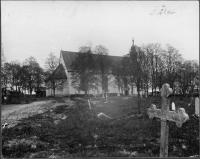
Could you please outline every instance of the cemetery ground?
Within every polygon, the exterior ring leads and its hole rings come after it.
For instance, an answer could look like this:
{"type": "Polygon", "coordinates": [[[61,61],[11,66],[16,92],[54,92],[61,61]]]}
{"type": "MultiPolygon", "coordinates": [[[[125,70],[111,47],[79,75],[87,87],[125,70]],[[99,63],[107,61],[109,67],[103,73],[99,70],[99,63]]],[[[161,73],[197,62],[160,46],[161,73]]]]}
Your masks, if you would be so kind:
{"type": "MultiPolygon", "coordinates": [[[[142,117],[136,114],[138,110],[136,97],[109,97],[106,104],[102,98],[91,99],[91,109],[89,109],[88,101],[83,99],[76,99],[70,100],[67,98],[54,98],[23,105],[17,105],[6,108],[2,108],[2,123],[6,122],[10,124],[9,127],[2,130],[2,153],[4,158],[57,158],[80,157],[159,157],[160,145],[160,132],[161,124],[159,119],[150,120],[147,114],[147,110],[151,103],[157,104],[157,108],[161,108],[161,97],[153,97],[143,98],[140,104],[142,117]],[[102,113],[108,116],[98,115],[102,113]],[[19,110],[17,107],[21,107],[19,110]]],[[[172,97],[170,102],[175,102],[176,106],[184,108],[190,119],[179,129],[174,122],[169,122],[169,157],[187,157],[199,154],[199,140],[197,139],[199,135],[199,120],[192,115],[195,113],[194,99],[189,107],[188,104],[192,102],[190,98],[181,99],[172,97]]]]}

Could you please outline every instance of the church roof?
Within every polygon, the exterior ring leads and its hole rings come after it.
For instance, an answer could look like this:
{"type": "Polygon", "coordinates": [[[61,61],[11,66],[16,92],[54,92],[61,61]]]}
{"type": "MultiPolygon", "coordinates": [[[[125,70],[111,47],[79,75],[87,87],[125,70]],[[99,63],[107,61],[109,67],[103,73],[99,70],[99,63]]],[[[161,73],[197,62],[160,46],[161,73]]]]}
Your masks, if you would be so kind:
{"type": "MultiPolygon", "coordinates": [[[[78,53],[79,55],[79,52],[64,51],[61,50],[61,53],[63,57],[65,63],[65,67],[66,66],[68,71],[73,71],[71,67],[72,62],[74,61],[78,53]]],[[[116,56],[108,55],[114,63],[114,61],[116,62],[120,61],[124,58],[121,56],[116,56]]],[[[95,57],[99,55],[96,54],[91,54],[95,57]]]]}
{"type": "Polygon", "coordinates": [[[64,63],[65,61],[65,66],[66,66],[68,71],[73,71],[71,67],[72,62],[75,61],[76,55],[77,57],[78,52],[64,51],[61,50],[61,53],[63,57],[64,63]]]}
{"type": "MultiPolygon", "coordinates": [[[[66,67],[67,67],[67,71],[71,72],[72,70],[73,72],[71,65],[73,61],[74,61],[76,57],[79,52],[63,51],[61,49],[61,53],[66,67]]],[[[56,69],[45,81],[48,81],[52,79],[67,79],[67,78],[64,68],[62,64],[59,64],[59,65],[56,69]]],[[[109,56],[113,62],[120,62],[123,58],[124,57],[118,56],[113,56],[109,55],[109,56]]],[[[95,57],[99,55],[96,54],[91,54],[95,57]]]]}
{"type": "Polygon", "coordinates": [[[52,79],[67,79],[67,76],[65,72],[64,68],[62,64],[59,64],[59,65],[56,69],[45,81],[48,81],[52,79]]]}

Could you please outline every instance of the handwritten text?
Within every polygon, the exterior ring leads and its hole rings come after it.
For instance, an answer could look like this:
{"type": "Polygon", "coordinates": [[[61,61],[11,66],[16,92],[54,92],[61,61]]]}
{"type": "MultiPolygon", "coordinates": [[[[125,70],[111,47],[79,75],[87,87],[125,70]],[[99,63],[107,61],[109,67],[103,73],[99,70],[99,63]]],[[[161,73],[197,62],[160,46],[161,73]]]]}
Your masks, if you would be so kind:
{"type": "Polygon", "coordinates": [[[176,12],[173,12],[169,10],[168,10],[166,6],[162,5],[163,6],[159,6],[155,7],[155,9],[151,11],[150,15],[155,15],[168,14],[173,14],[176,12]]]}

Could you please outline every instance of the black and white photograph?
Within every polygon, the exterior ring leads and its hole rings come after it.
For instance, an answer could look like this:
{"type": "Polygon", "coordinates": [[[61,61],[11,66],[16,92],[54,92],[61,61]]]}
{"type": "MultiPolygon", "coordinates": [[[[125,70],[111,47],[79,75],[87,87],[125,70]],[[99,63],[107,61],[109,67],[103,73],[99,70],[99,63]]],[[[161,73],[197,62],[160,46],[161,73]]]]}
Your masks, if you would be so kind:
{"type": "Polygon", "coordinates": [[[199,1],[194,1],[1,1],[1,145],[1,158],[5,159],[12,158],[73,158],[92,157],[103,158],[107,157],[136,158],[150,157],[154,158],[177,157],[189,157],[196,158],[200,156],[199,111],[199,1]]]}

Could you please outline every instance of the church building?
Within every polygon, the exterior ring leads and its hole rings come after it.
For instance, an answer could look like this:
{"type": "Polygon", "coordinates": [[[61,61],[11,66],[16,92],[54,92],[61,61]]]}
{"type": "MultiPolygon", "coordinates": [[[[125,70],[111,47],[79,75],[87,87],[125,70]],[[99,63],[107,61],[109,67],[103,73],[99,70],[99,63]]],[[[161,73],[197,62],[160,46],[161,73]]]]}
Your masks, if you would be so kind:
{"type": "MultiPolygon", "coordinates": [[[[84,91],[80,91],[73,88],[71,84],[72,82],[70,76],[71,78],[71,73],[74,71],[71,66],[72,63],[75,59],[79,53],[80,52],[63,51],[62,49],[60,52],[60,61],[59,65],[54,72],[50,75],[46,81],[46,96],[52,96],[54,93],[52,88],[47,86],[49,85],[50,86],[53,78],[53,81],[55,81],[56,88],[55,89],[55,96],[68,96],[76,94],[84,94],[84,91]]],[[[118,85],[117,85],[115,81],[116,81],[115,77],[111,74],[110,73],[107,83],[108,94],[112,94],[118,96],[121,94],[128,95],[137,95],[137,90],[136,86],[131,86],[125,81],[120,89],[118,85]]],[[[88,91],[88,94],[98,95],[102,94],[102,86],[98,86],[97,89],[88,91]]],[[[110,56],[109,54],[110,59],[116,61],[121,61],[123,57],[117,56],[110,56]]],[[[96,53],[95,56],[99,56],[96,53]]]]}

